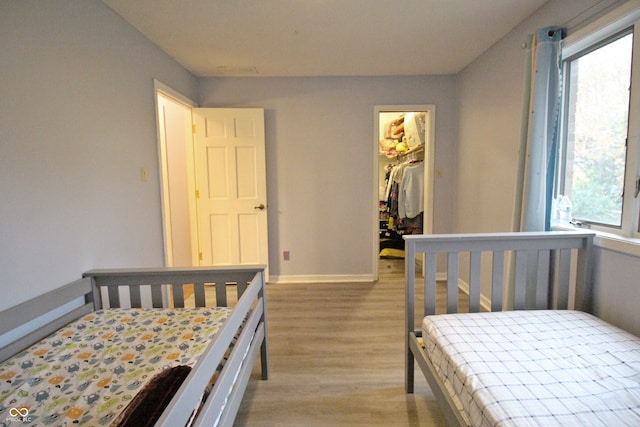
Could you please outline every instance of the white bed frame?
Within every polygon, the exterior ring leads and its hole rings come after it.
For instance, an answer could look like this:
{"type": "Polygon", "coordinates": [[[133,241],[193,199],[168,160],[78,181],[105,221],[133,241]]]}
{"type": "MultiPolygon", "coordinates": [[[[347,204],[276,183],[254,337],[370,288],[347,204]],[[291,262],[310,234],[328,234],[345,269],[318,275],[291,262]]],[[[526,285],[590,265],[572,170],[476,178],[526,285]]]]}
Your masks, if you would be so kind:
{"type": "Polygon", "coordinates": [[[591,312],[591,262],[594,233],[567,232],[508,233],[434,235],[417,235],[405,236],[406,326],[405,358],[406,362],[405,385],[407,393],[414,393],[415,360],[417,361],[434,394],[439,401],[449,424],[453,426],[467,426],[466,422],[440,380],[420,342],[422,334],[416,318],[417,296],[424,296],[423,316],[436,315],[436,282],[444,280],[446,284],[446,313],[458,313],[459,288],[468,289],[469,301],[469,312],[478,312],[485,308],[491,311],[500,311],[510,309],[573,309],[591,312]],[[490,307],[481,307],[481,292],[483,279],[491,290],[490,307]],[[423,264],[423,284],[416,290],[416,264],[423,264]],[[446,278],[437,275],[438,258],[440,263],[446,262],[446,278]],[[511,280],[505,280],[505,276],[509,276],[514,284],[510,287],[506,285],[511,280]]]}
{"type": "Polygon", "coordinates": [[[227,287],[237,288],[237,301],[232,312],[187,377],[155,425],[172,427],[185,425],[202,397],[211,377],[224,357],[234,337],[241,331],[233,348],[211,392],[203,403],[199,414],[192,426],[232,426],[258,354],[261,358],[262,379],[268,379],[268,367],[266,327],[265,283],[264,266],[244,266],[230,268],[168,268],[116,270],[95,270],[85,273],[82,279],[0,312],[0,336],[22,334],[0,349],[0,362],[33,344],[70,322],[92,311],[107,307],[142,306],[163,307],[163,286],[169,286],[172,294],[170,307],[184,307],[184,285],[193,285],[195,307],[205,307],[205,284],[215,284],[217,306],[227,306],[227,287]],[[46,319],[47,323],[33,331],[22,333],[26,324],[35,319],[46,319]],[[130,304],[120,304],[123,293],[130,300],[130,304]],[[101,297],[106,294],[106,301],[101,297]]]}

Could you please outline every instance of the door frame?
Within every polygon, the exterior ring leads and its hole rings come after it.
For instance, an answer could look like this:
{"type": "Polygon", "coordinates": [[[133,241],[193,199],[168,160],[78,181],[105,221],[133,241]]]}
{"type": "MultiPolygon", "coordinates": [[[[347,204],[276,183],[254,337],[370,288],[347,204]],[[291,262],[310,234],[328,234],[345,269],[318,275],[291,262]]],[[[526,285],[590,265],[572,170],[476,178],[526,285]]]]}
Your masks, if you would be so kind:
{"type": "MultiPolygon", "coordinates": [[[[165,136],[161,128],[160,107],[158,103],[158,96],[160,95],[171,100],[176,104],[189,111],[198,107],[197,103],[157,79],[153,79],[154,89],[154,97],[156,120],[158,163],[159,167],[159,173],[163,235],[165,266],[170,267],[174,265],[170,206],[169,185],[169,177],[167,159],[167,149],[165,136]]],[[[188,194],[190,217],[190,230],[192,242],[191,249],[192,265],[196,265],[197,252],[194,256],[193,246],[194,238],[197,242],[197,224],[194,220],[195,212],[195,193],[193,149],[192,144],[187,144],[187,173],[189,177],[187,190],[188,194]]],[[[185,123],[184,135],[192,135],[191,127],[185,123]]]]}
{"type": "Polygon", "coordinates": [[[372,206],[373,218],[373,248],[372,252],[373,262],[373,275],[376,282],[379,277],[379,248],[380,244],[379,229],[379,162],[380,158],[379,149],[379,131],[380,127],[379,118],[381,112],[403,112],[426,111],[427,117],[424,156],[424,179],[424,207],[423,234],[433,234],[433,219],[434,209],[433,205],[434,195],[435,147],[435,122],[436,106],[432,104],[421,104],[419,105],[376,105],[374,108],[373,163],[373,202],[372,206]]]}

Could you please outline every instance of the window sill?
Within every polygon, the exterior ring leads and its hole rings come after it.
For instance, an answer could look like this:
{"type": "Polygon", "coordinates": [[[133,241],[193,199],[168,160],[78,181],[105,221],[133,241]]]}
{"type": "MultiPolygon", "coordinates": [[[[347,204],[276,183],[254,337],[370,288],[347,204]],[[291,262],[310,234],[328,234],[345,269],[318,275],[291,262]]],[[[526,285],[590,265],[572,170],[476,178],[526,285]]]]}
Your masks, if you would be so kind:
{"type": "Polygon", "coordinates": [[[640,239],[634,238],[630,238],[610,233],[588,229],[589,228],[574,227],[569,224],[557,224],[552,226],[552,230],[565,231],[590,231],[595,233],[594,245],[601,248],[640,258],[640,239]]]}

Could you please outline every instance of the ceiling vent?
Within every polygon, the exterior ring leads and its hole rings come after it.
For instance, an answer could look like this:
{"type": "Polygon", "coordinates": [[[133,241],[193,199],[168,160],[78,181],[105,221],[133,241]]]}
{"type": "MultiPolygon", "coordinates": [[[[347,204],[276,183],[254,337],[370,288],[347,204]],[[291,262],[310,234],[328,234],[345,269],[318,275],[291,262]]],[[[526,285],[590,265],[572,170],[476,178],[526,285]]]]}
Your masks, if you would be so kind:
{"type": "Polygon", "coordinates": [[[216,66],[214,71],[211,75],[218,76],[257,76],[258,74],[257,68],[254,66],[216,66]]]}

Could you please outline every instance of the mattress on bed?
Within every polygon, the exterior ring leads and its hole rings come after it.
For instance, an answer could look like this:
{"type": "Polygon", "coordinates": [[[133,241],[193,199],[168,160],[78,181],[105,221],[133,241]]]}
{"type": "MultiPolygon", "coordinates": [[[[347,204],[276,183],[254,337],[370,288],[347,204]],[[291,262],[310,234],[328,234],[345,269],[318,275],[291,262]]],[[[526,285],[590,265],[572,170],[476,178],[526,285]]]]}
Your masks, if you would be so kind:
{"type": "Polygon", "coordinates": [[[537,310],[427,316],[422,325],[425,348],[439,376],[473,426],[557,426],[578,425],[603,426],[640,426],[640,339],[589,314],[576,311],[537,310]]]}
{"type": "Polygon", "coordinates": [[[57,425],[109,425],[134,397],[155,376],[165,369],[181,365],[193,366],[231,312],[229,307],[165,309],[110,309],[93,312],[69,324],[43,340],[0,364],[0,408],[8,417],[12,407],[19,423],[29,421],[29,426],[57,425]],[[23,421],[20,415],[28,415],[23,421]]]}

